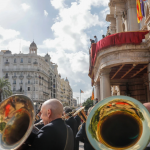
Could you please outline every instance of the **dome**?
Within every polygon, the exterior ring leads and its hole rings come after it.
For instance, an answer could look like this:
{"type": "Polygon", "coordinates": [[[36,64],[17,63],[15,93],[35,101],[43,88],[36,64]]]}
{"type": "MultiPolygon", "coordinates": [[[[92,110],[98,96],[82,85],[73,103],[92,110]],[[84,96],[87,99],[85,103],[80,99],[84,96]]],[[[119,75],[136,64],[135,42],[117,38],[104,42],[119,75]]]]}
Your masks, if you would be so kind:
{"type": "Polygon", "coordinates": [[[37,47],[36,43],[34,43],[34,40],[30,45],[30,47],[37,47]]]}

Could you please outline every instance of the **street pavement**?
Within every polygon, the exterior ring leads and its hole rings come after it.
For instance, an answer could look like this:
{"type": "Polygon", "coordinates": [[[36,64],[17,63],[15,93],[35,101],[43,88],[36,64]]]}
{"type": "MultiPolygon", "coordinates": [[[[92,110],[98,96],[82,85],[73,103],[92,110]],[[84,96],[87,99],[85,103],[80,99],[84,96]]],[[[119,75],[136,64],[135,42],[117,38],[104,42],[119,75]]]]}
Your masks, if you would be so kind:
{"type": "Polygon", "coordinates": [[[81,141],[79,144],[79,150],[84,150],[84,145],[81,141]]]}

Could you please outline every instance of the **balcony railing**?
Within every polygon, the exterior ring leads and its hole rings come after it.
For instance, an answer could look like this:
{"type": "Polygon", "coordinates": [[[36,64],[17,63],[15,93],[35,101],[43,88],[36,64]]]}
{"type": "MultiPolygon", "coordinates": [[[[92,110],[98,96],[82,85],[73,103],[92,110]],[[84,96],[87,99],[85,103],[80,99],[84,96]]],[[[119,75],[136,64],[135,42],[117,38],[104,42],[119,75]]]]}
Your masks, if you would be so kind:
{"type": "Polygon", "coordinates": [[[7,75],[5,75],[4,78],[7,79],[10,77],[7,75]]]}
{"type": "Polygon", "coordinates": [[[5,65],[9,65],[9,62],[5,62],[5,65]]]}
{"type": "Polygon", "coordinates": [[[17,77],[16,75],[11,77],[14,79],[18,78],[17,77]]]}
{"type": "Polygon", "coordinates": [[[34,65],[38,65],[38,62],[33,62],[34,65]]]}
{"type": "Polygon", "coordinates": [[[14,90],[13,88],[13,94],[23,94],[24,92],[24,90],[14,90]]]}
{"type": "Polygon", "coordinates": [[[30,79],[33,77],[29,75],[28,74],[27,78],[30,79]]]}
{"type": "Polygon", "coordinates": [[[25,77],[22,75],[20,75],[19,78],[22,79],[25,77]]]}

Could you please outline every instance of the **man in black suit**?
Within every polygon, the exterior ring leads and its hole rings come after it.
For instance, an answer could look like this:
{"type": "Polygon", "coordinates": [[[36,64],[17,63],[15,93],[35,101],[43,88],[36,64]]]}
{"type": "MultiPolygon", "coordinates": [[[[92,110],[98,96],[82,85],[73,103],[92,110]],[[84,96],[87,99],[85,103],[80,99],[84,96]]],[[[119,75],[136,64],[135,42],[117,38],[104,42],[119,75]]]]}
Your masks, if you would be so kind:
{"type": "Polygon", "coordinates": [[[64,121],[61,119],[63,111],[63,107],[62,103],[59,100],[53,99],[50,100],[47,100],[47,101],[43,103],[41,110],[41,119],[43,120],[44,126],[37,132],[36,133],[36,128],[34,128],[34,135],[32,131],[32,133],[27,141],[28,144],[31,144],[31,147],[25,148],[25,150],[73,150],[74,144],[74,140],[73,133],[70,127],[66,125],[64,121]]]}
{"type": "MultiPolygon", "coordinates": [[[[86,132],[86,123],[83,123],[81,127],[76,136],[76,138],[80,141],[84,143],[84,150],[94,150],[94,149],[90,143],[87,137],[86,132]]],[[[92,107],[90,107],[88,111],[88,115],[92,109],[92,107]]]]}
{"type": "MultiPolygon", "coordinates": [[[[75,138],[78,130],[77,122],[72,115],[68,115],[67,117],[66,115],[66,121],[65,119],[66,124],[70,126],[73,132],[74,136],[74,150],[77,150],[77,143],[76,145],[77,142],[75,138]]],[[[69,108],[68,107],[65,111],[64,115],[65,115],[72,112],[73,111],[69,108]]]]}
{"type": "Polygon", "coordinates": [[[77,122],[77,123],[78,128],[81,124],[81,118],[77,115],[74,117],[77,122]]]}

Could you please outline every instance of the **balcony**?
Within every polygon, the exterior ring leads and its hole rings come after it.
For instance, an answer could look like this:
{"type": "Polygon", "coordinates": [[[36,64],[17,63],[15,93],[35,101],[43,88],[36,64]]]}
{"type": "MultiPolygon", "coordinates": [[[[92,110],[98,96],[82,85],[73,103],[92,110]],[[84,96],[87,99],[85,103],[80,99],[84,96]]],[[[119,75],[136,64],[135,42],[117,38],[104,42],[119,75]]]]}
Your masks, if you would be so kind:
{"type": "Polygon", "coordinates": [[[49,93],[43,91],[44,96],[45,95],[49,95],[49,93]]]}
{"type": "Polygon", "coordinates": [[[17,77],[16,75],[11,77],[14,79],[18,78],[17,77]]]}
{"type": "Polygon", "coordinates": [[[31,79],[33,77],[29,75],[25,77],[27,77],[27,79],[31,79]]]}
{"type": "Polygon", "coordinates": [[[4,78],[7,79],[10,77],[7,75],[5,75],[4,78]]]}
{"type": "Polygon", "coordinates": [[[19,85],[23,85],[23,82],[22,82],[20,83],[19,84],[19,85]]]}
{"type": "Polygon", "coordinates": [[[13,94],[24,94],[24,90],[13,90],[13,94]]]}
{"type": "Polygon", "coordinates": [[[25,76],[21,75],[18,77],[22,80],[24,77],[25,76]]]}
{"type": "MultiPolygon", "coordinates": [[[[131,67],[133,63],[137,64],[143,64],[143,61],[146,65],[149,61],[150,53],[146,50],[149,49],[149,40],[145,38],[149,31],[138,31],[136,32],[123,32],[110,35],[109,35],[96,43],[95,43],[91,45],[91,49],[89,51],[90,58],[89,65],[89,74],[88,74],[91,79],[92,83],[92,87],[96,81],[97,82],[98,82],[100,74],[105,68],[109,72],[108,68],[109,69],[116,69],[111,67],[111,66],[115,66],[114,67],[118,65],[119,69],[117,67],[114,75],[112,72],[111,80],[115,78],[118,79],[122,79],[125,77],[127,78],[126,74],[124,73],[126,75],[119,74],[121,69],[121,73],[122,72],[126,72],[127,74],[132,72],[129,72],[135,69],[127,70],[129,69],[125,70],[125,67],[128,67],[127,64],[131,64],[131,67]],[[146,42],[141,42],[143,41],[144,38],[146,42]],[[124,65],[125,63],[125,66],[121,66],[124,65]]],[[[130,79],[132,76],[131,74],[130,79]]],[[[150,37],[150,35],[147,36],[150,37]]]]}
{"type": "Polygon", "coordinates": [[[38,65],[38,62],[33,62],[34,65],[38,65]]]}
{"type": "Polygon", "coordinates": [[[16,85],[16,82],[13,82],[13,85],[16,85]]]}
{"type": "Polygon", "coordinates": [[[5,65],[9,65],[10,64],[7,60],[5,63],[5,65]]]}

